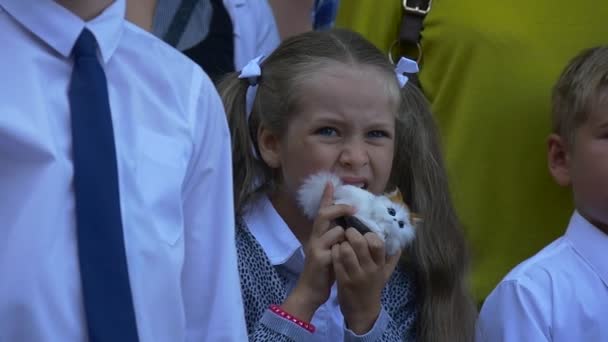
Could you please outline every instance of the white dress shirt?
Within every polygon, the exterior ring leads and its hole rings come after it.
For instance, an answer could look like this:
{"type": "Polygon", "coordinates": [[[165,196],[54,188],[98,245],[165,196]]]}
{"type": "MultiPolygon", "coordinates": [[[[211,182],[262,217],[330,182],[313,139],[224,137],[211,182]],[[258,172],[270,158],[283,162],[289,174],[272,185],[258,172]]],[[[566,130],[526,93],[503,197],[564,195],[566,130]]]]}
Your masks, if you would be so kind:
{"type": "Polygon", "coordinates": [[[234,56],[235,70],[240,70],[251,60],[261,55],[268,57],[280,43],[280,38],[275,18],[271,8],[267,0],[222,0],[232,20],[234,36],[234,56]]]}
{"type": "Polygon", "coordinates": [[[477,324],[476,341],[499,342],[503,341],[522,342],[550,341],[559,342],[601,342],[608,341],[608,236],[592,225],[579,214],[575,212],[564,236],[558,239],[534,256],[513,269],[501,282],[485,301],[477,324]]]}
{"type": "Polygon", "coordinates": [[[197,66],[180,53],[146,32],[124,20],[125,1],[118,0],[92,21],[85,22],[52,0],[0,0],[0,202],[0,341],[87,341],[77,253],[69,104],[67,94],[72,68],[71,49],[84,26],[94,33],[100,47],[100,58],[106,74],[114,129],[125,245],[140,341],[247,341],[235,250],[231,166],[229,135],[221,102],[210,81],[197,66]]]}

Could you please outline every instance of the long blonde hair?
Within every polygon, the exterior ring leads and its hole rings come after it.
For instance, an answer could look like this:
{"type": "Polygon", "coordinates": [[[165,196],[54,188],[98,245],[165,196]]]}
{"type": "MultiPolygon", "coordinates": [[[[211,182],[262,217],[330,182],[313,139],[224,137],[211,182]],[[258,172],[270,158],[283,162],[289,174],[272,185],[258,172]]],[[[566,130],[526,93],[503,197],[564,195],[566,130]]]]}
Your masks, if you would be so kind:
{"type": "Polygon", "coordinates": [[[218,87],[225,105],[232,137],[235,206],[238,214],[242,214],[257,196],[273,191],[277,181],[275,171],[255,156],[257,130],[262,124],[280,137],[287,129],[291,114],[295,112],[301,82],[315,73],[337,63],[355,67],[364,65],[376,68],[391,85],[389,91],[399,107],[396,119],[396,136],[395,153],[390,184],[399,188],[406,202],[413,210],[422,214],[423,222],[417,231],[417,239],[411,248],[405,252],[403,265],[415,275],[419,316],[417,327],[417,336],[419,341],[472,341],[476,313],[465,282],[468,262],[465,243],[451,201],[437,136],[429,104],[417,87],[409,83],[399,91],[393,65],[375,46],[356,33],[345,30],[332,30],[323,32],[309,32],[287,39],[262,64],[262,75],[259,79],[257,93],[249,121],[246,114],[245,95],[249,84],[247,80],[238,79],[238,73],[231,73],[221,81],[218,87]]]}

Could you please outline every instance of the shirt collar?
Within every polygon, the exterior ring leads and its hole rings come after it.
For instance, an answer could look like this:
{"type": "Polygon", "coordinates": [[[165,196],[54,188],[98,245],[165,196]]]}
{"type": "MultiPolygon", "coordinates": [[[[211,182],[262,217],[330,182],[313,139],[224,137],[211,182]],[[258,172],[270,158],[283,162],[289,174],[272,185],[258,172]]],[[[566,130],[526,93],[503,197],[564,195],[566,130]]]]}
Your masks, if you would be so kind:
{"type": "Polygon", "coordinates": [[[90,21],[86,22],[67,9],[52,0],[0,0],[0,5],[16,20],[27,29],[64,57],[69,58],[74,45],[83,28],[88,28],[94,35],[100,48],[101,56],[104,62],[108,61],[117,47],[124,27],[125,5],[125,0],[116,0],[98,16],[90,21]]]}
{"type": "Polygon", "coordinates": [[[303,261],[303,253],[302,246],[285,222],[275,209],[267,197],[264,197],[255,204],[243,218],[248,228],[264,250],[273,266],[282,265],[284,264],[293,271],[298,271],[291,268],[299,268],[290,259],[300,257],[303,261]]]}
{"type": "Polygon", "coordinates": [[[589,264],[602,280],[607,287],[608,285],[608,255],[606,254],[608,250],[608,235],[603,232],[593,225],[576,211],[572,217],[566,233],[566,237],[571,243],[576,252],[589,264]]]}

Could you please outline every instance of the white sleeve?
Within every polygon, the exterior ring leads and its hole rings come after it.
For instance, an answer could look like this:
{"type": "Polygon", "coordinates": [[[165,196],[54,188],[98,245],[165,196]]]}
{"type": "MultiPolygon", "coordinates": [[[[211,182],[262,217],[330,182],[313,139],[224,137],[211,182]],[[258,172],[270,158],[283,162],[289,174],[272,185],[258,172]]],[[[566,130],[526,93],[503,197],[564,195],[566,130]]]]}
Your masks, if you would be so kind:
{"type": "Polygon", "coordinates": [[[234,32],[234,62],[236,70],[240,70],[252,59],[262,55],[268,57],[280,43],[280,39],[278,29],[274,15],[270,6],[267,0],[222,0],[231,18],[234,32]]]}
{"type": "Polygon", "coordinates": [[[193,152],[186,179],[182,189],[183,198],[185,238],[184,266],[182,276],[183,304],[186,323],[187,341],[247,341],[247,336],[237,263],[233,201],[230,137],[224,110],[218,94],[209,79],[196,70],[194,74],[191,101],[193,152]]]}
{"type": "Polygon", "coordinates": [[[476,342],[511,342],[532,341],[536,342],[551,341],[550,325],[551,315],[551,306],[549,288],[544,288],[536,283],[521,282],[514,280],[508,280],[500,283],[488,297],[484,303],[476,325],[476,342]]]}
{"type": "Polygon", "coordinates": [[[257,55],[263,55],[267,57],[277,48],[280,43],[280,39],[277,24],[271,7],[267,0],[257,0],[258,2],[256,10],[257,22],[259,23],[256,48],[257,51],[257,55]]]}

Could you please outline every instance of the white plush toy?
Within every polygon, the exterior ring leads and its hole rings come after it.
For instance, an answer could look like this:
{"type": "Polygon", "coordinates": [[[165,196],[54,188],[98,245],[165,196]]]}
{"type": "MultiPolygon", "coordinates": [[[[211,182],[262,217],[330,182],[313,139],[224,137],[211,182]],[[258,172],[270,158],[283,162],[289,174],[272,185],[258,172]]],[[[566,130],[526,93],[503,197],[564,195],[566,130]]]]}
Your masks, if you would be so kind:
{"type": "Polygon", "coordinates": [[[393,255],[414,239],[415,235],[415,221],[406,207],[393,201],[386,195],[375,195],[363,189],[353,185],[343,184],[339,177],[326,171],[310,176],[304,183],[298,191],[298,201],[305,215],[311,219],[315,218],[319,209],[323,192],[327,183],[331,182],[334,188],[334,204],[348,204],[358,209],[353,217],[346,217],[336,221],[339,225],[356,228],[362,233],[369,231],[376,233],[385,243],[385,249],[388,255],[393,255]]]}

